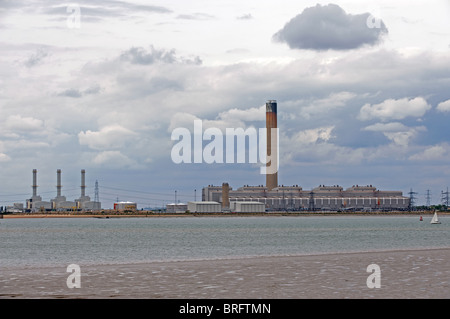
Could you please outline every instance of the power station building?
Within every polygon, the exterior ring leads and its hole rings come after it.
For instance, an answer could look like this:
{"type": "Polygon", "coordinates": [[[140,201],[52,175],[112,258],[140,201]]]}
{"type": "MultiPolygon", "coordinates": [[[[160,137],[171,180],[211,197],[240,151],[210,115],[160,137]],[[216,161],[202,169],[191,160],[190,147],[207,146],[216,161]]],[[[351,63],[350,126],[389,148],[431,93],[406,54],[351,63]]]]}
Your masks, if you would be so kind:
{"type": "Polygon", "coordinates": [[[62,188],[61,179],[61,170],[57,169],[57,190],[56,197],[50,201],[43,201],[41,197],[37,195],[37,170],[33,168],[33,184],[32,186],[33,194],[31,198],[26,200],[26,209],[29,211],[48,211],[52,210],[57,211],[100,210],[101,208],[101,203],[97,201],[91,201],[90,197],[85,195],[85,169],[81,170],[81,194],[80,198],[73,201],[68,201],[65,196],[62,196],[61,192],[62,188]]]}
{"type": "Polygon", "coordinates": [[[378,210],[382,211],[397,210],[406,210],[409,208],[410,198],[402,196],[402,192],[398,191],[382,191],[377,189],[371,185],[367,186],[362,186],[356,185],[346,189],[340,186],[328,186],[322,185],[311,190],[304,190],[297,185],[291,186],[280,186],[270,190],[264,186],[245,186],[241,187],[236,190],[228,189],[228,201],[223,197],[224,190],[224,186],[216,186],[210,185],[202,189],[202,200],[212,202],[210,201],[221,203],[224,210],[228,207],[233,211],[238,212],[235,208],[237,203],[263,203],[266,211],[369,211],[378,210]]]}
{"type": "MultiPolygon", "coordinates": [[[[247,185],[234,190],[226,182],[221,186],[210,185],[202,189],[202,201],[220,203],[223,211],[233,211],[237,212],[238,208],[242,207],[242,203],[255,203],[263,204],[266,211],[371,211],[375,210],[384,211],[396,211],[407,210],[410,206],[410,198],[403,196],[402,191],[382,191],[371,185],[364,186],[354,185],[346,189],[338,185],[329,186],[321,185],[311,190],[304,190],[298,185],[289,186],[279,185],[277,172],[266,175],[266,185],[252,186],[247,185]]],[[[278,147],[277,138],[272,138],[273,129],[277,127],[277,101],[269,100],[266,104],[267,153],[271,160],[266,166],[278,165],[278,147]]],[[[256,205],[253,209],[258,209],[256,205]]]]}

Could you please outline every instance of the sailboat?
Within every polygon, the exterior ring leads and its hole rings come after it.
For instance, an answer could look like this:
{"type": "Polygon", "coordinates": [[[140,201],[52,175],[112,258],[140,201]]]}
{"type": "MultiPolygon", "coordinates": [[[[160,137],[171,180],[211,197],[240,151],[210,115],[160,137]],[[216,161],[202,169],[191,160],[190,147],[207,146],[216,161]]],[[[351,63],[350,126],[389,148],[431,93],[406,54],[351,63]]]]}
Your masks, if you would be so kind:
{"type": "Polygon", "coordinates": [[[433,217],[430,223],[433,224],[441,224],[441,223],[438,219],[437,213],[435,212],[433,217]]]}

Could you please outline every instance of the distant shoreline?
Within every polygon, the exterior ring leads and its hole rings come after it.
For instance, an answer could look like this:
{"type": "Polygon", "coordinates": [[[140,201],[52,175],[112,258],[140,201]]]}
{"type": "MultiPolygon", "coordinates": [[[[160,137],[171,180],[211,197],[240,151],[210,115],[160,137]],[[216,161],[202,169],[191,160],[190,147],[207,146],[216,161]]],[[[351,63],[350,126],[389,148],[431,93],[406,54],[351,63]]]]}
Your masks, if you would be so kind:
{"type": "MultiPolygon", "coordinates": [[[[0,215],[0,218],[8,219],[21,218],[95,218],[99,219],[122,218],[147,218],[170,217],[181,217],[185,218],[192,217],[275,217],[328,216],[424,216],[431,215],[435,212],[430,211],[404,212],[397,211],[393,212],[278,212],[256,213],[164,213],[144,212],[140,211],[135,213],[123,213],[119,212],[107,213],[84,213],[80,212],[74,213],[20,213],[4,214],[0,215]]],[[[439,215],[445,216],[450,214],[450,212],[439,212],[439,215]]]]}

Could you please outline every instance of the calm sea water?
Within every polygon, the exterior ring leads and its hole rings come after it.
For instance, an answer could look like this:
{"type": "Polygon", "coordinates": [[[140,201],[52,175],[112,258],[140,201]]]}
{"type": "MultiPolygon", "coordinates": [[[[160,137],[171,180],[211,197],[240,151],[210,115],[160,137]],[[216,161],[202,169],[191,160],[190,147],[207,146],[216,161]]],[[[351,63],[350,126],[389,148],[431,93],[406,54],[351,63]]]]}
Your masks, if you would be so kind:
{"type": "Polygon", "coordinates": [[[121,263],[136,263],[154,261],[235,258],[256,256],[293,255],[321,253],[450,247],[450,217],[441,217],[442,225],[430,225],[428,215],[421,223],[418,216],[366,216],[362,217],[338,216],[334,217],[318,216],[316,217],[238,217],[216,218],[212,217],[192,218],[120,218],[102,219],[88,218],[6,219],[0,220],[0,267],[66,266],[73,263],[81,265],[121,263]]]}

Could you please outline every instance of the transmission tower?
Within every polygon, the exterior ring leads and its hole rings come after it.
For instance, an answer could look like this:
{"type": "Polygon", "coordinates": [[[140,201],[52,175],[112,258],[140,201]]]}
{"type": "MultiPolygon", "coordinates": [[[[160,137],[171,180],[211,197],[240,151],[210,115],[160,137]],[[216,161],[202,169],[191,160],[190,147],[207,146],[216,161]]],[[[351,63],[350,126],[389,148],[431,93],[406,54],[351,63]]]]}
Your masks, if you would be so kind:
{"type": "Polygon", "coordinates": [[[99,193],[98,182],[96,179],[95,186],[95,193],[94,202],[99,202],[99,193]]]}
{"type": "Polygon", "coordinates": [[[447,186],[447,191],[445,192],[442,191],[442,204],[446,206],[447,209],[449,205],[449,191],[447,186]]]}
{"type": "Polygon", "coordinates": [[[416,198],[417,197],[413,196],[417,194],[417,192],[413,192],[412,187],[409,193],[408,193],[410,196],[409,209],[410,211],[414,210],[415,202],[416,198]]]}
{"type": "Polygon", "coordinates": [[[430,190],[427,190],[426,197],[426,205],[428,209],[431,205],[431,195],[430,190]]]}

